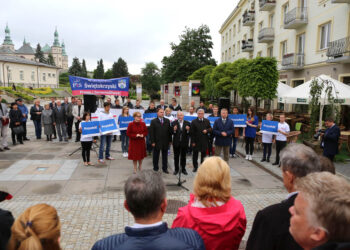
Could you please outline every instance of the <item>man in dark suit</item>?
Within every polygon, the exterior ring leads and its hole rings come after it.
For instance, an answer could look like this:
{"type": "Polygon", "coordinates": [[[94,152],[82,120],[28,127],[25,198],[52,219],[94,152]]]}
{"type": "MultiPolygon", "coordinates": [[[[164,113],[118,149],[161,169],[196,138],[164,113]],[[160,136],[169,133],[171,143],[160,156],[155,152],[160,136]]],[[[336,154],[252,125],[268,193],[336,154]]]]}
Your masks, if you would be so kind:
{"type": "Polygon", "coordinates": [[[159,168],[158,164],[160,151],[162,152],[162,169],[164,173],[168,174],[167,166],[168,150],[170,144],[172,140],[172,133],[169,119],[164,118],[164,109],[159,109],[157,113],[157,117],[151,121],[150,128],[150,136],[151,144],[153,148],[153,170],[158,172],[159,168]]]}
{"type": "Polygon", "coordinates": [[[160,105],[157,106],[157,109],[161,109],[160,108],[164,110],[167,108],[167,105],[165,105],[165,102],[162,98],[160,101],[160,105]]]}
{"type": "Polygon", "coordinates": [[[166,188],[161,175],[148,170],[146,170],[133,175],[129,177],[124,186],[125,200],[124,205],[125,209],[133,215],[135,221],[134,225],[125,227],[125,233],[121,234],[116,234],[103,239],[96,242],[92,248],[94,250],[135,249],[133,250],[150,249],[154,250],[169,249],[205,250],[204,241],[197,232],[191,229],[181,228],[168,229],[167,225],[162,219],[167,207],[166,188]]]}
{"type": "Polygon", "coordinates": [[[62,141],[62,136],[66,142],[67,141],[68,141],[66,133],[67,116],[66,113],[65,108],[61,105],[61,101],[59,100],[56,102],[57,106],[53,108],[53,125],[57,128],[57,132],[59,139],[59,141],[62,141]]]}
{"type": "Polygon", "coordinates": [[[229,153],[230,147],[232,140],[232,135],[234,132],[234,125],[232,120],[228,118],[228,110],[224,108],[222,109],[221,110],[221,117],[217,119],[214,123],[213,130],[213,134],[215,137],[215,153],[216,157],[221,155],[221,151],[223,151],[224,156],[224,160],[228,163],[229,159],[229,153]]]}
{"type": "Polygon", "coordinates": [[[178,110],[177,115],[177,120],[172,123],[173,133],[173,142],[174,158],[174,162],[175,168],[174,175],[177,175],[179,171],[179,159],[180,157],[181,166],[181,170],[183,174],[187,175],[186,166],[186,158],[187,148],[189,143],[190,127],[190,122],[186,121],[183,120],[184,116],[183,112],[178,110]]]}
{"type": "Polygon", "coordinates": [[[194,166],[193,172],[196,172],[198,168],[198,155],[200,151],[201,153],[201,163],[203,162],[208,148],[209,142],[209,135],[212,131],[212,129],[210,123],[208,119],[204,118],[204,109],[200,109],[196,112],[198,117],[191,122],[191,142],[193,150],[193,168],[194,166]]]}
{"type": "Polygon", "coordinates": [[[176,98],[173,98],[172,100],[172,104],[168,105],[170,106],[168,107],[174,111],[182,111],[182,109],[180,105],[176,103],[178,102],[177,101],[176,98]]]}
{"type": "Polygon", "coordinates": [[[303,250],[294,240],[289,231],[291,214],[288,209],[294,205],[293,204],[298,192],[295,187],[295,182],[297,178],[303,177],[312,172],[321,172],[321,166],[318,155],[309,147],[302,144],[289,144],[281,153],[281,167],[283,174],[283,182],[285,187],[289,193],[286,200],[285,200],[280,203],[269,206],[258,212],[254,220],[252,229],[247,242],[246,250],[281,250],[279,249],[298,250],[303,250]]]}
{"type": "Polygon", "coordinates": [[[327,128],[324,134],[323,134],[321,146],[323,147],[323,155],[333,161],[335,156],[338,152],[338,143],[340,135],[340,131],[339,127],[335,124],[333,119],[328,117],[325,121],[325,125],[327,128]]]}
{"type": "Polygon", "coordinates": [[[206,112],[207,114],[207,110],[203,101],[200,101],[200,104],[196,111],[200,110],[198,109],[203,109],[205,114],[206,112]]]}

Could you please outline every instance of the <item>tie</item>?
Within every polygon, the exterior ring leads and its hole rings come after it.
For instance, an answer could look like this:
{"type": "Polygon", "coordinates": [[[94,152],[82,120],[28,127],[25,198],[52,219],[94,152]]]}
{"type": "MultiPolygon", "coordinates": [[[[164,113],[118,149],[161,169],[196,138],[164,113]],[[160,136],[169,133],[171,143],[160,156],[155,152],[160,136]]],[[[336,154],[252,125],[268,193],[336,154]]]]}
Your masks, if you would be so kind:
{"type": "Polygon", "coordinates": [[[224,125],[225,125],[226,121],[226,119],[222,120],[224,125]]]}
{"type": "Polygon", "coordinates": [[[161,119],[161,125],[163,125],[163,119],[161,119]]]}
{"type": "Polygon", "coordinates": [[[78,115],[80,118],[80,114],[81,106],[78,106],[78,115]]]}

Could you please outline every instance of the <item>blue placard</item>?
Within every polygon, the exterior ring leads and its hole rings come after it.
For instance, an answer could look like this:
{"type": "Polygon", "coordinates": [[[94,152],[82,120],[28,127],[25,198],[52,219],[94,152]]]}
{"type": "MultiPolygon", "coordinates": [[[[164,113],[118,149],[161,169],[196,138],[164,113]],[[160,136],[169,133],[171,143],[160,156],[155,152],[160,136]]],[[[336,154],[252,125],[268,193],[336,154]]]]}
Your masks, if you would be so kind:
{"type": "Polygon", "coordinates": [[[263,120],[262,123],[260,132],[262,133],[273,134],[277,134],[278,132],[278,122],[276,121],[263,120]]]}
{"type": "Polygon", "coordinates": [[[233,122],[234,123],[234,127],[246,127],[247,115],[245,114],[230,114],[229,117],[233,122]]]}
{"type": "Polygon", "coordinates": [[[143,115],[143,119],[146,125],[146,126],[150,126],[152,120],[157,117],[157,113],[144,113],[143,115]]]}
{"type": "Polygon", "coordinates": [[[211,128],[212,127],[214,126],[214,122],[219,118],[221,117],[210,117],[206,118],[210,121],[211,128]]]}
{"type": "Polygon", "coordinates": [[[116,123],[114,119],[109,119],[107,120],[99,121],[100,125],[100,128],[101,132],[103,135],[109,133],[117,132],[118,130],[116,123]]]}
{"type": "Polygon", "coordinates": [[[198,117],[196,116],[184,116],[184,120],[187,121],[191,122],[198,117]]]}
{"type": "Polygon", "coordinates": [[[127,130],[128,124],[129,126],[129,123],[133,122],[134,118],[129,116],[127,117],[119,116],[119,130],[127,130]]]}
{"type": "Polygon", "coordinates": [[[90,121],[88,122],[81,122],[82,134],[83,139],[85,137],[99,136],[100,134],[99,121],[90,121]]]}

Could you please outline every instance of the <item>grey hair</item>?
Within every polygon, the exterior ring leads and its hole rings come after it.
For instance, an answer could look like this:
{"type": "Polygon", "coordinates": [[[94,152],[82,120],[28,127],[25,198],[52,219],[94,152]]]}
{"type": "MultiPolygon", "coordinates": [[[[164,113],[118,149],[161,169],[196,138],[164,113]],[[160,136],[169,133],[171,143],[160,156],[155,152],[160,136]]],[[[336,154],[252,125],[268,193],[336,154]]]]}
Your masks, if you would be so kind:
{"type": "Polygon", "coordinates": [[[199,112],[203,112],[204,114],[204,109],[198,109],[197,111],[197,115],[199,112]]]}
{"type": "Polygon", "coordinates": [[[310,173],[314,172],[318,172],[322,171],[320,162],[318,156],[313,149],[302,144],[289,144],[281,153],[281,167],[283,171],[287,171],[291,172],[294,176],[299,177],[303,177],[310,173]]]}
{"type": "Polygon", "coordinates": [[[177,115],[182,114],[184,113],[182,111],[178,111],[177,114],[177,115]]]}
{"type": "Polygon", "coordinates": [[[165,185],[162,178],[160,174],[156,173],[151,170],[145,170],[132,175],[127,180],[124,187],[124,191],[127,205],[130,211],[135,218],[148,218],[153,215],[159,210],[161,205],[163,201],[166,197],[166,190],[165,185]]]}

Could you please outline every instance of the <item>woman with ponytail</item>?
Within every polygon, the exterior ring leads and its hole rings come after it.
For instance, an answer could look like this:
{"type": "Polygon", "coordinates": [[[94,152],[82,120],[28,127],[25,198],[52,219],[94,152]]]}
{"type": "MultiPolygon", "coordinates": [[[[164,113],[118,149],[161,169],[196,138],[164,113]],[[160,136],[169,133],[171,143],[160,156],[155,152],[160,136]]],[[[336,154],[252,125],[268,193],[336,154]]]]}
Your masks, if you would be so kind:
{"type": "Polygon", "coordinates": [[[15,221],[11,229],[12,234],[9,243],[8,250],[61,250],[59,243],[60,235],[60,222],[55,208],[49,205],[45,204],[37,204],[37,205],[27,208],[15,221]]]}

